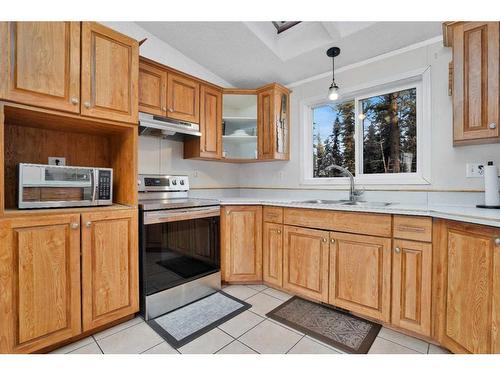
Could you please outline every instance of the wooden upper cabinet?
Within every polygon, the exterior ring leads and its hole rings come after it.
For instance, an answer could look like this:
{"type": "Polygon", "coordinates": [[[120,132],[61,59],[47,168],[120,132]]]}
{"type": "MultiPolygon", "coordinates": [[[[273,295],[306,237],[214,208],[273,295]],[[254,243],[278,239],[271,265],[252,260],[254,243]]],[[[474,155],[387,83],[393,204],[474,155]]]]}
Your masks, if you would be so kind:
{"type": "Polygon", "coordinates": [[[274,83],[258,90],[258,158],[264,160],[289,160],[290,126],[289,112],[290,102],[290,91],[281,85],[274,83]]]}
{"type": "Polygon", "coordinates": [[[453,52],[453,60],[452,64],[453,74],[453,123],[454,145],[477,143],[500,142],[499,93],[500,78],[499,73],[500,66],[499,59],[500,47],[499,22],[452,22],[445,25],[445,45],[452,46],[453,52]]]}
{"type": "Polygon", "coordinates": [[[397,326],[420,334],[426,336],[431,336],[431,286],[432,264],[432,246],[430,243],[402,240],[394,240],[393,246],[392,283],[392,323],[397,326]]]}
{"type": "Polygon", "coordinates": [[[329,233],[325,231],[288,226],[284,226],[283,271],[283,288],[293,293],[322,302],[328,302],[328,275],[329,253],[329,233]]]}
{"type": "Polygon", "coordinates": [[[82,312],[83,330],[87,331],[131,314],[133,314],[139,310],[138,297],[138,246],[137,229],[138,223],[136,210],[123,210],[118,211],[98,212],[82,214],[82,312]]]}
{"type": "Polygon", "coordinates": [[[94,22],[82,22],[82,56],[81,79],[81,114],[86,116],[133,123],[138,123],[138,77],[139,67],[138,42],[133,39],[94,22]]]}
{"type": "Polygon", "coordinates": [[[0,98],[29,105],[71,112],[80,113],[80,22],[0,22],[0,98]]]}
{"type": "Polygon", "coordinates": [[[194,123],[199,123],[200,119],[200,83],[197,81],[188,77],[170,71],[168,72],[167,93],[167,116],[179,120],[194,123]]]}
{"type": "Polygon", "coordinates": [[[200,90],[200,127],[201,137],[191,137],[184,140],[184,158],[217,159],[222,159],[222,91],[215,87],[202,84],[200,90]]]}
{"type": "Polygon", "coordinates": [[[272,284],[280,288],[283,286],[283,225],[279,224],[264,222],[263,225],[263,281],[267,283],[272,284]]]}
{"type": "Polygon", "coordinates": [[[435,243],[434,250],[437,254],[434,259],[433,271],[435,298],[435,338],[444,346],[456,353],[500,353],[500,245],[495,245],[495,238],[500,238],[500,229],[442,220],[436,220],[434,227],[434,233],[435,243]]]}
{"type": "Polygon", "coordinates": [[[222,279],[228,282],[257,282],[262,281],[262,206],[228,206],[222,208],[221,217],[221,243],[222,279]]]}
{"type": "Polygon", "coordinates": [[[139,68],[139,92],[138,96],[139,100],[139,111],[165,117],[167,114],[167,102],[166,98],[167,92],[167,71],[140,59],[139,68]]]}
{"type": "Polygon", "coordinates": [[[332,232],[330,236],[330,268],[329,303],[336,306],[385,322],[389,322],[391,305],[391,239],[361,235],[332,232]]]}
{"type": "Polygon", "coordinates": [[[39,350],[70,338],[81,333],[80,294],[80,216],[76,214],[38,217],[34,216],[0,220],[0,241],[2,245],[0,253],[0,353],[27,353],[39,350]]]}

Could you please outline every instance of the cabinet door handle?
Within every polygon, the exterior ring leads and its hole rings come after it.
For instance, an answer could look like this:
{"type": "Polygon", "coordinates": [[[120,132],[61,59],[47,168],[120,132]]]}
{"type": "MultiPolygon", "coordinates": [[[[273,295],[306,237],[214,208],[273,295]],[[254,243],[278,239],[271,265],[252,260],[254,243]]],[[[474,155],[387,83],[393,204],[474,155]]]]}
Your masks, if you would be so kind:
{"type": "Polygon", "coordinates": [[[489,129],[496,129],[497,125],[496,123],[490,123],[489,125],[489,129]]]}
{"type": "Polygon", "coordinates": [[[333,244],[337,241],[333,238],[331,238],[330,242],[333,244]]]}
{"type": "Polygon", "coordinates": [[[281,234],[281,230],[278,229],[277,232],[277,234],[281,234]]]}
{"type": "Polygon", "coordinates": [[[79,99],[77,97],[73,97],[71,98],[71,102],[73,105],[77,105],[79,103],[79,99]]]}
{"type": "Polygon", "coordinates": [[[401,251],[402,250],[398,247],[396,247],[394,251],[395,251],[395,253],[399,254],[401,251]]]}
{"type": "Polygon", "coordinates": [[[85,103],[84,101],[84,105],[86,108],[90,108],[91,107],[91,103],[87,101],[85,103]]]}
{"type": "Polygon", "coordinates": [[[90,228],[92,223],[90,222],[92,221],[87,221],[86,223],[86,227],[89,228],[90,228]]]}
{"type": "Polygon", "coordinates": [[[79,228],[79,224],[77,223],[72,223],[71,226],[71,228],[75,230],[79,228]]]}
{"type": "Polygon", "coordinates": [[[173,112],[173,108],[168,108],[169,113],[170,112],[173,112]]]}
{"type": "Polygon", "coordinates": [[[323,238],[322,240],[323,242],[327,242],[327,238],[323,238]]]}
{"type": "Polygon", "coordinates": [[[498,245],[496,246],[500,245],[500,236],[496,236],[495,235],[494,240],[495,245],[498,245]]]}
{"type": "Polygon", "coordinates": [[[167,110],[167,108],[166,107],[162,107],[162,111],[166,112],[167,110]]]}

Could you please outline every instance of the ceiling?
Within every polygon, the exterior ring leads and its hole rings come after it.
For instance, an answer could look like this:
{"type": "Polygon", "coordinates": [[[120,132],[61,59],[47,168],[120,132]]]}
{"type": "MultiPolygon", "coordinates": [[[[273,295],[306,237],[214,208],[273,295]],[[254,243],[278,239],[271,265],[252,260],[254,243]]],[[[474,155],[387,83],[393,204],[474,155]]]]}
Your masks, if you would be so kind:
{"type": "Polygon", "coordinates": [[[437,22],[302,22],[279,34],[271,21],[268,22],[137,22],[140,26],[227,81],[236,87],[245,88],[252,88],[274,81],[287,84],[331,70],[331,59],[326,56],[326,50],[333,45],[341,48],[341,55],[335,59],[336,68],[364,60],[403,47],[441,35],[441,23],[437,22]]]}

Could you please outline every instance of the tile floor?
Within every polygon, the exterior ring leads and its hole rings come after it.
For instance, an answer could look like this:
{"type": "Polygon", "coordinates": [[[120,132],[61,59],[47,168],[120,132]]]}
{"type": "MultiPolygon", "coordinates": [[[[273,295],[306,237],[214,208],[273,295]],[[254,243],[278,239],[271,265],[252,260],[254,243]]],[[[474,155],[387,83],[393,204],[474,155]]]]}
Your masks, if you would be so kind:
{"type": "MultiPolygon", "coordinates": [[[[261,285],[231,285],[223,287],[225,292],[246,301],[252,305],[250,309],[176,350],[167,343],[158,335],[139,317],[133,319],[56,350],[51,353],[86,354],[208,354],[212,353],[223,354],[341,354],[340,351],[266,317],[265,314],[289,299],[292,295],[261,285]]],[[[447,354],[446,350],[418,339],[382,327],[368,354],[447,354]]]]}

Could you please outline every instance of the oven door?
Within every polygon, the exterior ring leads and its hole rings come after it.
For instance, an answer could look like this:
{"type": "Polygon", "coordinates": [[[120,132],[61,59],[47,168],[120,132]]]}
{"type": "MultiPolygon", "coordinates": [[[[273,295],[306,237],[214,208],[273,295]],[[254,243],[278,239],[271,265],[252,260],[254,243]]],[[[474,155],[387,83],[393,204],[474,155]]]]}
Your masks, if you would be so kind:
{"type": "Polygon", "coordinates": [[[141,237],[142,291],[145,297],[206,276],[220,271],[220,246],[219,242],[220,222],[220,207],[216,206],[144,212],[142,216],[141,237]]]}

